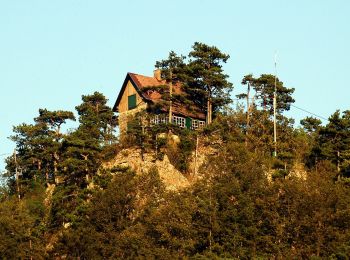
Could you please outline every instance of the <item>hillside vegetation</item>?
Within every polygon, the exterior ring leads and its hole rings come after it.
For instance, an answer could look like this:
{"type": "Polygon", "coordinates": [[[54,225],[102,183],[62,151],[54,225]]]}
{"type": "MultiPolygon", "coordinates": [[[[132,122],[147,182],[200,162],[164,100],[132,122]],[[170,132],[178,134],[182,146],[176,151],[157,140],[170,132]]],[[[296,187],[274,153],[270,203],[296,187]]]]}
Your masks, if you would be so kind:
{"type": "MultiPolygon", "coordinates": [[[[348,259],[350,255],[350,111],[336,111],[324,126],[317,118],[306,117],[299,128],[294,127],[294,120],[283,115],[294,101],[292,94],[294,89],[286,88],[280,80],[276,80],[280,97],[277,101],[277,155],[274,157],[272,96],[275,80],[273,76],[265,74],[255,79],[251,74],[243,78],[242,85],[247,89],[238,97],[243,99],[236,108],[228,107],[229,96],[221,94],[233,85],[225,83],[217,94],[197,79],[204,79],[205,69],[201,67],[199,51],[214,51],[198,43],[192,53],[192,64],[181,63],[182,77],[193,100],[197,96],[197,104],[206,108],[213,121],[203,129],[196,131],[181,128],[172,124],[162,124],[151,127],[140,123],[148,115],[140,113],[130,124],[127,135],[119,138],[114,134],[118,123],[104,96],[98,92],[82,96],[82,103],[76,107],[79,123],[78,127],[67,132],[61,130],[68,120],[77,120],[71,111],[49,111],[41,108],[33,123],[15,126],[11,138],[16,144],[16,152],[6,160],[6,171],[2,177],[6,182],[0,192],[0,257],[4,259],[215,259],[227,258],[231,259],[314,258],[348,259]]],[[[170,66],[172,81],[177,70],[170,66]]],[[[226,61],[229,57],[218,55],[226,61]]]]}

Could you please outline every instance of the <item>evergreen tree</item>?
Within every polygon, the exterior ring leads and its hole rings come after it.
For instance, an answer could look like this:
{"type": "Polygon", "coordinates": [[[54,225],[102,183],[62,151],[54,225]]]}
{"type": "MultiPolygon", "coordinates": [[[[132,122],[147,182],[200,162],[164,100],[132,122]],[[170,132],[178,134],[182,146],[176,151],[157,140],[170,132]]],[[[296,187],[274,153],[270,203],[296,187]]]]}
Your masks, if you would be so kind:
{"type": "Polygon", "coordinates": [[[51,129],[54,131],[57,139],[61,136],[61,128],[62,124],[65,124],[67,120],[71,120],[75,121],[75,117],[72,111],[61,111],[63,110],[55,111],[49,111],[46,109],[39,109],[39,116],[35,118],[35,122],[45,124],[51,129]]]}
{"type": "Polygon", "coordinates": [[[312,117],[306,117],[299,122],[302,126],[302,132],[300,132],[300,136],[304,134],[305,138],[303,139],[305,139],[304,143],[307,145],[307,149],[304,149],[304,153],[303,154],[304,160],[307,166],[311,168],[315,166],[317,170],[317,163],[318,165],[320,158],[321,160],[320,153],[320,147],[316,144],[318,144],[319,131],[320,131],[322,127],[321,123],[323,123],[319,119],[312,117]]]}
{"type": "Polygon", "coordinates": [[[222,53],[216,46],[209,46],[203,43],[195,42],[192,47],[193,49],[189,54],[190,60],[187,67],[186,78],[186,89],[193,101],[201,108],[205,109],[207,113],[207,124],[212,123],[213,112],[214,114],[225,105],[229,104],[231,100],[229,94],[233,87],[232,83],[228,82],[228,75],[223,73],[222,64],[227,62],[229,55],[222,53]]]}
{"type": "MultiPolygon", "coordinates": [[[[255,81],[252,74],[247,74],[242,80],[242,85],[247,85],[247,91],[248,92],[237,95],[238,98],[241,99],[246,99],[246,134],[247,136],[249,132],[248,131],[250,124],[250,115],[252,107],[253,105],[254,107],[254,101],[255,97],[254,95],[251,101],[251,88],[255,81]]],[[[247,143],[247,137],[246,139],[246,145],[247,143]]]]}
{"type": "Polygon", "coordinates": [[[6,200],[1,199],[0,202],[0,259],[42,259],[46,257],[45,250],[44,231],[45,227],[43,222],[45,210],[43,202],[45,193],[44,189],[41,185],[33,184],[31,190],[26,193],[26,196],[19,201],[16,196],[9,196],[6,200]]]}
{"type": "Polygon", "coordinates": [[[100,93],[96,92],[91,95],[82,95],[82,104],[76,107],[79,117],[79,125],[77,129],[69,133],[64,139],[62,143],[62,152],[59,167],[62,178],[59,186],[54,190],[51,212],[50,224],[53,228],[57,228],[62,225],[67,224],[76,225],[81,222],[86,210],[86,202],[91,196],[91,191],[87,185],[92,185],[97,174],[103,159],[103,151],[110,141],[112,132],[111,129],[114,123],[112,109],[106,105],[107,99],[100,93]]]}
{"type": "Polygon", "coordinates": [[[294,88],[288,88],[284,86],[283,82],[273,75],[269,74],[263,74],[258,78],[254,78],[252,74],[247,74],[242,80],[242,84],[247,86],[247,93],[243,93],[236,96],[240,99],[247,99],[247,108],[254,106],[256,101],[258,101],[261,108],[267,111],[271,114],[273,113],[273,100],[275,88],[275,84],[276,82],[277,96],[276,103],[277,113],[280,114],[290,109],[291,104],[296,101],[291,97],[294,92],[294,88]]]}
{"type": "Polygon", "coordinates": [[[73,113],[68,111],[49,111],[45,109],[40,109],[38,117],[34,119],[36,123],[34,124],[22,124],[13,128],[14,135],[10,137],[16,144],[15,152],[13,156],[7,159],[7,171],[11,181],[14,185],[15,172],[21,174],[21,183],[29,183],[36,180],[38,181],[45,180],[46,184],[50,182],[55,182],[55,177],[58,172],[58,165],[60,158],[61,148],[63,137],[60,131],[60,127],[68,120],[75,120],[73,113]]]}
{"type": "Polygon", "coordinates": [[[35,180],[41,181],[45,179],[48,183],[48,171],[50,164],[50,156],[47,150],[51,145],[53,140],[50,135],[49,130],[45,125],[38,124],[34,125],[30,124],[22,124],[13,128],[14,135],[10,137],[16,144],[16,148],[13,155],[6,159],[6,169],[7,171],[5,175],[8,178],[10,190],[14,193],[20,193],[23,195],[28,186],[25,184],[28,184],[35,180]],[[23,188],[19,192],[19,187],[23,188]]]}
{"type": "Polygon", "coordinates": [[[58,165],[60,161],[60,155],[61,151],[62,141],[64,137],[61,132],[61,126],[66,123],[67,120],[71,120],[75,121],[75,117],[72,111],[61,111],[63,110],[55,111],[49,111],[46,109],[39,109],[39,116],[34,119],[38,124],[42,124],[49,128],[51,132],[51,138],[52,142],[50,146],[46,148],[46,152],[50,154],[53,164],[51,168],[51,173],[53,171],[53,176],[57,178],[58,170],[58,165]]]}
{"type": "Polygon", "coordinates": [[[65,174],[66,181],[71,184],[75,184],[79,186],[83,187],[89,183],[94,175],[96,174],[102,160],[102,152],[104,145],[111,139],[111,132],[110,130],[113,126],[113,113],[110,107],[106,106],[107,100],[101,93],[96,92],[91,95],[83,95],[82,97],[83,103],[75,108],[78,112],[80,125],[77,129],[68,136],[66,138],[63,144],[64,152],[64,159],[61,166],[65,174]]]}
{"type": "Polygon", "coordinates": [[[320,127],[319,133],[316,144],[313,151],[313,156],[317,156],[324,159],[329,160],[336,166],[338,172],[348,177],[350,176],[350,149],[349,151],[350,143],[350,110],[343,111],[342,115],[338,109],[329,119],[329,123],[324,127],[320,127]]]}
{"type": "Polygon", "coordinates": [[[306,117],[300,121],[300,123],[303,127],[307,133],[311,134],[316,132],[320,129],[322,122],[321,120],[314,117],[306,117]]]}
{"type": "Polygon", "coordinates": [[[275,88],[275,80],[276,82],[276,87],[277,91],[276,96],[277,96],[276,103],[277,113],[281,114],[283,111],[287,111],[290,109],[290,105],[296,101],[292,97],[293,91],[294,93],[294,88],[286,88],[282,81],[281,81],[273,75],[269,74],[263,74],[254,81],[254,88],[260,101],[260,105],[263,109],[269,111],[272,115],[273,111],[273,99],[275,88]]]}
{"type": "Polygon", "coordinates": [[[169,86],[169,123],[173,122],[172,121],[172,115],[173,107],[172,109],[173,104],[172,103],[174,98],[173,95],[173,84],[178,84],[181,80],[181,75],[183,72],[185,65],[184,61],[185,57],[183,56],[179,56],[173,51],[171,51],[167,59],[159,61],[157,61],[155,67],[161,70],[161,75],[162,79],[165,79],[169,86]]]}
{"type": "Polygon", "coordinates": [[[103,93],[95,92],[91,95],[83,95],[82,98],[83,103],[76,107],[79,116],[79,120],[80,124],[78,129],[83,131],[90,132],[92,138],[94,138],[104,144],[111,138],[111,129],[115,124],[113,113],[112,109],[107,105],[107,100],[103,93]]]}

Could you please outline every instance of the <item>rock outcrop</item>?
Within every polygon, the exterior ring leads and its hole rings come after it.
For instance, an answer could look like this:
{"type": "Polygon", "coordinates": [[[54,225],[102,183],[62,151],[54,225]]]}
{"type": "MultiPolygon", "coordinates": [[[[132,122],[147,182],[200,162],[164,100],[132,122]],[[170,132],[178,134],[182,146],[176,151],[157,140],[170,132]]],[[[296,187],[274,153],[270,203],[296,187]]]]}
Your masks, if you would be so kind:
{"type": "Polygon", "coordinates": [[[156,160],[155,157],[156,157],[154,153],[144,153],[142,160],[142,158],[140,149],[130,148],[122,151],[112,160],[104,165],[105,168],[111,168],[115,167],[126,168],[130,168],[136,172],[137,174],[141,174],[149,171],[152,167],[156,167],[159,173],[160,177],[164,183],[167,189],[172,190],[177,190],[186,187],[190,184],[189,180],[179,171],[171,164],[166,154],[162,160],[156,160]]]}

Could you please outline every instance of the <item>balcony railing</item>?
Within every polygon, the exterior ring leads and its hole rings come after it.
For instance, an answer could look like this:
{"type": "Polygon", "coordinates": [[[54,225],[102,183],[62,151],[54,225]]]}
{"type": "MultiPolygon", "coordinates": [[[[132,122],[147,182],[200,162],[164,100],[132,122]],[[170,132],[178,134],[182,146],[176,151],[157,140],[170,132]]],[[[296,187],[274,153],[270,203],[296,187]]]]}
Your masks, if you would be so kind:
{"type": "MultiPolygon", "coordinates": [[[[150,125],[166,124],[169,122],[168,118],[170,118],[166,115],[162,114],[158,115],[155,115],[151,117],[150,121],[150,125]]],[[[172,115],[172,123],[182,128],[186,128],[186,118],[184,117],[172,115]]],[[[205,121],[200,120],[196,119],[190,119],[190,129],[194,130],[203,128],[205,125],[205,121]]]]}

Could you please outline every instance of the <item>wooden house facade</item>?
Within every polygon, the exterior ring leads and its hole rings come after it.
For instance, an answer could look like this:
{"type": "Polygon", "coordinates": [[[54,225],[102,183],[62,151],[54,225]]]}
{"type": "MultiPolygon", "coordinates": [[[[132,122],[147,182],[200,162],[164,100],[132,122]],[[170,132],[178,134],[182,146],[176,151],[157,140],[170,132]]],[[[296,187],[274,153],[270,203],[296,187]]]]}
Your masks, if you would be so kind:
{"type": "MultiPolygon", "coordinates": [[[[138,112],[146,110],[152,105],[159,104],[166,104],[162,98],[162,94],[157,91],[157,87],[169,88],[169,86],[165,80],[161,79],[161,75],[160,70],[155,70],[153,77],[146,76],[128,72],[113,108],[113,111],[119,113],[119,126],[121,134],[126,132],[128,120],[138,112]]],[[[172,104],[172,123],[184,128],[195,129],[204,127],[206,117],[205,112],[194,106],[189,109],[188,107],[178,101],[174,101],[172,104]]],[[[161,109],[149,115],[149,124],[157,124],[169,122],[169,105],[163,105],[161,109]]],[[[180,95],[184,94],[181,88],[181,84],[174,84],[172,87],[174,94],[180,95]]]]}

